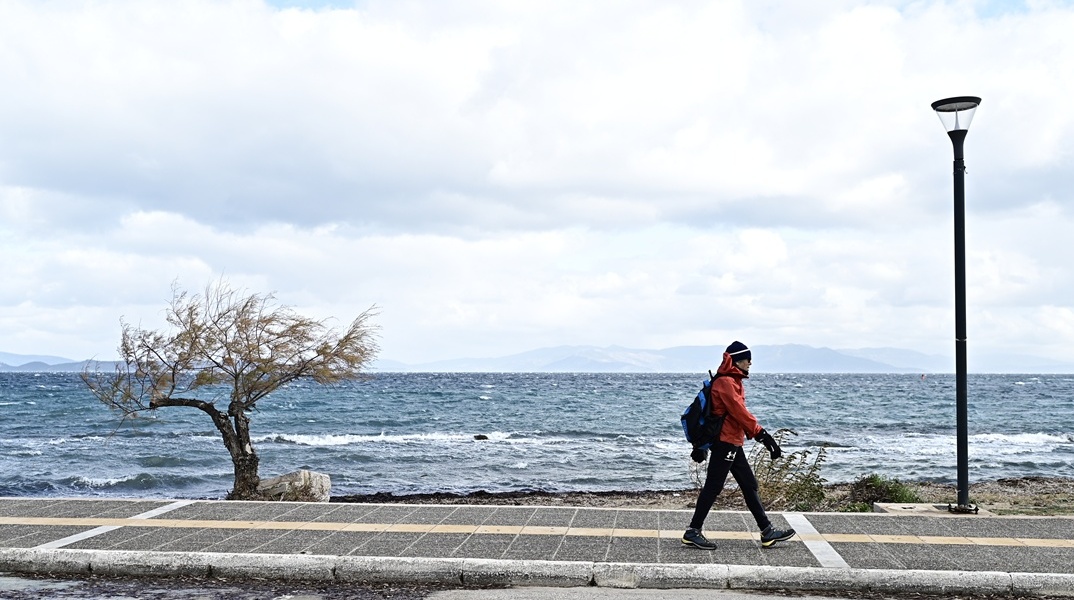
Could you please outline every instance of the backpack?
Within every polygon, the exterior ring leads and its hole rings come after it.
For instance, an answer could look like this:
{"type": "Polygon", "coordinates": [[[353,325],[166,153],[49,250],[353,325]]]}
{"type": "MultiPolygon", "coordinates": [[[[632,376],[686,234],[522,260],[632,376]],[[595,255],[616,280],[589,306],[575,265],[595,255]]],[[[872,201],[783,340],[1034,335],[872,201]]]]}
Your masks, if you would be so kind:
{"type": "Polygon", "coordinates": [[[714,375],[709,371],[710,379],[704,383],[701,389],[696,396],[683,412],[681,418],[682,427],[687,441],[691,443],[694,449],[708,449],[718,441],[725,415],[713,415],[711,408],[711,385],[719,375],[714,375]]]}

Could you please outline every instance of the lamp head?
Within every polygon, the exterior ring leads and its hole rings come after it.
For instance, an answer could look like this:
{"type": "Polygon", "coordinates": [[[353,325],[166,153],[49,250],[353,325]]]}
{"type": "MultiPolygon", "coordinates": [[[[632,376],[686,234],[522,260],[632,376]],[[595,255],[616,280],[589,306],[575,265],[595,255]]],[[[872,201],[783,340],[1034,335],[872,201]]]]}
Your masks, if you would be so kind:
{"type": "Polygon", "coordinates": [[[944,99],[933,102],[931,106],[937,113],[947,132],[968,130],[975,111],[981,102],[981,98],[970,96],[963,96],[944,99]]]}

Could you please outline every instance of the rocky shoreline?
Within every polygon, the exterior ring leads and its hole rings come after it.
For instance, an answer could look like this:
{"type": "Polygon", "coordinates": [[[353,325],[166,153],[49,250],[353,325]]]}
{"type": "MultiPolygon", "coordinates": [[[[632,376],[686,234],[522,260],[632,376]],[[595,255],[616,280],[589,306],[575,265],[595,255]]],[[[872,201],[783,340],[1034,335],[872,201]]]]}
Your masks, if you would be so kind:
{"type": "MultiPolygon", "coordinates": [[[[542,491],[518,492],[494,492],[479,491],[467,494],[440,493],[395,495],[390,493],[333,496],[330,502],[367,503],[459,504],[500,505],[572,506],[606,508],[631,508],[685,510],[693,508],[697,493],[693,488],[683,490],[572,492],[559,493],[542,491]]],[[[997,515],[1033,515],[1074,516],[1074,478],[1019,477],[970,484],[970,502],[997,515]]],[[[904,483],[926,503],[945,504],[957,502],[957,492],[953,485],[930,483],[904,483]]],[[[817,511],[837,512],[851,509],[848,500],[851,484],[828,484],[824,486],[825,500],[817,511]]],[[[746,510],[742,497],[731,481],[714,508],[720,510],[746,510]]],[[[771,506],[771,510],[784,510],[788,507],[771,506]]]]}

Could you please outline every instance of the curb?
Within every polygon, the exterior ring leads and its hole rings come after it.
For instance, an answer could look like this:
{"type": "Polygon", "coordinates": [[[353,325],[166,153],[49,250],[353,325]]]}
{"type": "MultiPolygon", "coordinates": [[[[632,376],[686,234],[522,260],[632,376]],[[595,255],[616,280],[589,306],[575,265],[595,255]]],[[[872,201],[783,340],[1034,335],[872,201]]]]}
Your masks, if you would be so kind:
{"type": "Polygon", "coordinates": [[[813,567],[781,567],[710,564],[702,565],[611,563],[453,558],[411,558],[305,555],[49,549],[0,549],[0,571],[47,574],[159,577],[267,578],[288,581],[323,581],[434,584],[453,586],[498,586],[587,587],[668,589],[679,588],[708,589],[824,591],[861,591],[891,593],[953,593],[1031,595],[1074,595],[1074,574],[874,569],[837,569],[813,567]]]}

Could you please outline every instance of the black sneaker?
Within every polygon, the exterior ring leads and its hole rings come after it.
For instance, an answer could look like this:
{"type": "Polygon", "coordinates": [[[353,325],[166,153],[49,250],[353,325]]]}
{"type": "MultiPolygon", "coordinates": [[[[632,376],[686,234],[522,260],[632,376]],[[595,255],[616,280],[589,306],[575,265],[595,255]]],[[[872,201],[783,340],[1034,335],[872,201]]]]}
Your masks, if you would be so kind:
{"type": "Polygon", "coordinates": [[[771,524],[761,533],[761,546],[767,548],[773,546],[775,543],[791,539],[796,533],[794,529],[782,530],[776,530],[771,524]]]}
{"type": "Polygon", "coordinates": [[[716,543],[705,538],[700,529],[691,528],[686,530],[682,538],[682,544],[706,550],[714,550],[718,547],[716,543]]]}

